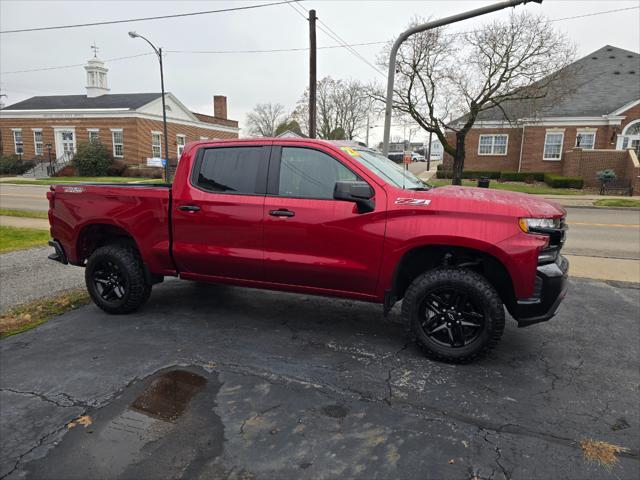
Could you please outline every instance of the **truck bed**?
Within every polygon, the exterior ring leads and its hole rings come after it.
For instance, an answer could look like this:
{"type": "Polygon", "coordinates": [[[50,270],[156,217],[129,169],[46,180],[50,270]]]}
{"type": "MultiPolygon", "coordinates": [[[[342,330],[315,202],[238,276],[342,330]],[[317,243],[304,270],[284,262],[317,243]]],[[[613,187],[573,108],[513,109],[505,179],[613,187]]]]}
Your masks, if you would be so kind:
{"type": "Polygon", "coordinates": [[[107,234],[121,234],[134,239],[146,265],[152,271],[167,275],[175,274],[175,269],[170,254],[170,219],[171,185],[163,183],[153,184],[74,184],[52,185],[47,196],[49,200],[49,216],[52,237],[60,242],[69,263],[76,265],[82,265],[86,259],[86,253],[107,234]]]}

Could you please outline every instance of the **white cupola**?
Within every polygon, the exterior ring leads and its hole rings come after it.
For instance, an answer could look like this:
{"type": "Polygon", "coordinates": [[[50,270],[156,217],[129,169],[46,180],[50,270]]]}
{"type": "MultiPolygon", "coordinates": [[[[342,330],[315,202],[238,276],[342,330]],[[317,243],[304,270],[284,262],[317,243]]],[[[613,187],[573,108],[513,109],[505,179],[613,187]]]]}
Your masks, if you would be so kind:
{"type": "Polygon", "coordinates": [[[90,47],[94,49],[94,57],[89,60],[87,65],[84,67],[87,73],[87,81],[86,90],[88,98],[97,97],[106,94],[109,92],[107,81],[107,74],[108,70],[105,66],[104,62],[97,57],[97,47],[94,46],[90,47]]]}

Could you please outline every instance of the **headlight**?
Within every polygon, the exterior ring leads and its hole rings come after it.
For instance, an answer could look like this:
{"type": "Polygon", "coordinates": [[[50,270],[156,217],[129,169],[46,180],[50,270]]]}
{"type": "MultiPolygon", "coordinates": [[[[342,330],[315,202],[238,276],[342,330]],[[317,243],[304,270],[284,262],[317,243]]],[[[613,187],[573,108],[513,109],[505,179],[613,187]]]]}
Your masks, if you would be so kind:
{"type": "Polygon", "coordinates": [[[520,227],[523,232],[528,233],[534,232],[537,230],[547,230],[557,228],[559,228],[561,219],[537,218],[520,218],[519,223],[520,227]]]}

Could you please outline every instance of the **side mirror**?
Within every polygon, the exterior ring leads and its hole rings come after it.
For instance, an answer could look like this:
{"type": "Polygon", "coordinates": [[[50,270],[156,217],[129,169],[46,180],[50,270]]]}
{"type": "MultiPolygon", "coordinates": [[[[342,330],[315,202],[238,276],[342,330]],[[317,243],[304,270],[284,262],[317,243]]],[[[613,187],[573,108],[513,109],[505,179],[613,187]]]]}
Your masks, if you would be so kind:
{"type": "Polygon", "coordinates": [[[365,213],[373,211],[375,208],[375,204],[372,198],[376,192],[365,182],[361,181],[339,181],[335,183],[333,199],[342,200],[357,203],[359,213],[365,213]]]}

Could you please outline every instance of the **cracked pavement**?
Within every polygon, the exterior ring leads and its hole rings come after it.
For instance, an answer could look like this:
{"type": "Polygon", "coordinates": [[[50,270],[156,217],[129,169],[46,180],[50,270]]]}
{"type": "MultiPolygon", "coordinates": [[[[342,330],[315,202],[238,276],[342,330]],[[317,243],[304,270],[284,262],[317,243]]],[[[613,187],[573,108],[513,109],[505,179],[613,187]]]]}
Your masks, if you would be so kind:
{"type": "Polygon", "coordinates": [[[502,341],[489,357],[470,365],[449,365],[426,360],[407,333],[396,306],[387,320],[382,317],[381,306],[357,302],[177,281],[156,285],[149,303],[139,312],[126,316],[109,316],[92,305],[67,313],[34,330],[0,341],[0,478],[195,478],[264,479],[309,478],[560,479],[637,479],[640,475],[639,350],[640,342],[640,290],[633,286],[575,279],[556,319],[521,330],[509,320],[502,341]],[[162,373],[181,370],[205,379],[206,386],[192,397],[184,413],[171,421],[142,413],[132,406],[136,397],[157,383],[162,373]],[[609,469],[586,461],[578,444],[583,439],[602,440],[630,449],[609,469]],[[69,422],[86,415],[92,423],[68,428],[69,422]]]}

